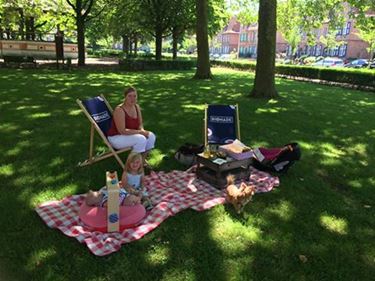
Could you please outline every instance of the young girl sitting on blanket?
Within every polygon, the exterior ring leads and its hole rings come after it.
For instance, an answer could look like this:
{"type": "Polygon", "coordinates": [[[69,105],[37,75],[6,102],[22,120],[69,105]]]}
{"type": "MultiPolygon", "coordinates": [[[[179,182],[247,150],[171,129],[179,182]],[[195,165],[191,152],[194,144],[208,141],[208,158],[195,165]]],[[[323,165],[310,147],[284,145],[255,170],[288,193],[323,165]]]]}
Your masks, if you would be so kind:
{"type": "Polygon", "coordinates": [[[141,197],[141,202],[145,207],[147,211],[153,208],[152,203],[150,199],[147,191],[144,185],[144,174],[143,161],[142,154],[133,152],[128,156],[122,176],[122,185],[125,190],[129,193],[133,195],[141,197]]]}

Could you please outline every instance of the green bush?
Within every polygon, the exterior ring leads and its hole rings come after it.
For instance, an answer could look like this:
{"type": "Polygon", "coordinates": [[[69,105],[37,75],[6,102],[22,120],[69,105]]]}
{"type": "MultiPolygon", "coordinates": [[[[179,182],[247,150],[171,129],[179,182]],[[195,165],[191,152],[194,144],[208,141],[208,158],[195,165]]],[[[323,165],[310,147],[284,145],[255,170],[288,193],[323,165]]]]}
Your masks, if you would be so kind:
{"type": "Polygon", "coordinates": [[[90,57],[94,57],[98,58],[103,57],[119,57],[122,55],[123,51],[114,49],[103,49],[95,50],[89,49],[88,48],[87,53],[90,57]]]}
{"type": "Polygon", "coordinates": [[[192,60],[157,60],[137,59],[124,59],[119,61],[121,69],[131,71],[155,70],[188,70],[196,67],[196,61],[192,60]]]}
{"type": "Polygon", "coordinates": [[[275,70],[277,74],[293,76],[300,77],[304,77],[314,79],[321,79],[320,76],[320,69],[316,67],[306,66],[286,65],[276,65],[276,66],[275,70]]]}
{"type": "Polygon", "coordinates": [[[24,57],[14,56],[4,56],[3,58],[5,63],[9,63],[16,62],[14,63],[30,62],[34,62],[34,58],[33,57],[29,57],[25,56],[24,57]]]}
{"type": "MultiPolygon", "coordinates": [[[[343,83],[348,83],[348,84],[364,86],[375,87],[375,71],[366,69],[357,69],[335,68],[322,68],[309,66],[289,65],[285,65],[277,64],[275,68],[276,74],[292,76],[297,77],[304,77],[312,79],[317,79],[334,82],[343,83]]],[[[221,66],[245,70],[255,71],[255,62],[247,62],[225,61],[211,61],[211,64],[221,66]]]]}
{"type": "Polygon", "coordinates": [[[212,60],[210,65],[214,65],[228,67],[237,69],[242,70],[248,70],[255,71],[256,62],[242,61],[236,61],[230,60],[226,61],[216,60],[212,60]]]}

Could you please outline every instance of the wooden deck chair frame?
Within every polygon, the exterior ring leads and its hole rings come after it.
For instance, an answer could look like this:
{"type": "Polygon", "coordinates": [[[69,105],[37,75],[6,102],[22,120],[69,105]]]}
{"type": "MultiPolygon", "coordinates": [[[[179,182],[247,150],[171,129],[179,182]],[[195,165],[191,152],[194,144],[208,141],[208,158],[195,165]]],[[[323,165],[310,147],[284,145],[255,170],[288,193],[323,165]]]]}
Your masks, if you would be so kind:
{"type": "MultiPolygon", "coordinates": [[[[209,105],[207,104],[205,104],[205,108],[204,123],[204,140],[205,148],[208,144],[208,126],[207,128],[208,121],[207,110],[209,105]]],[[[236,109],[236,125],[237,139],[240,140],[240,124],[239,113],[239,109],[238,104],[235,105],[236,109]]]]}
{"type": "MultiPolygon", "coordinates": [[[[125,165],[119,156],[122,153],[131,150],[131,147],[127,147],[120,150],[116,150],[112,147],[107,138],[102,131],[90,114],[88,112],[80,99],[77,99],[76,101],[88,119],[91,124],[90,133],[89,158],[84,161],[79,163],[78,162],[78,166],[83,166],[90,165],[94,163],[113,156],[117,161],[124,170],[125,165]],[[93,156],[94,144],[94,133],[95,129],[103,141],[108,147],[109,151],[93,156]]],[[[109,103],[103,95],[99,95],[104,101],[112,115],[113,110],[109,103]]]]}

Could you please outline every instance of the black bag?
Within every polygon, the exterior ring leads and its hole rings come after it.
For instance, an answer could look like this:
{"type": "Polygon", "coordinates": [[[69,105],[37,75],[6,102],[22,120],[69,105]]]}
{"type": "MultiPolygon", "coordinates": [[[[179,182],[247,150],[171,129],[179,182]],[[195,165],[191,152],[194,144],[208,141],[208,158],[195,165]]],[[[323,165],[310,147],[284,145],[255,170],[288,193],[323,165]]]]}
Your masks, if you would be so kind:
{"type": "Polygon", "coordinates": [[[175,154],[175,159],[184,165],[191,166],[195,164],[196,160],[196,155],[204,151],[204,144],[199,144],[185,143],[184,145],[180,146],[176,153],[175,154]]]}
{"type": "Polygon", "coordinates": [[[263,148],[258,148],[253,150],[255,157],[253,161],[253,165],[256,169],[264,171],[275,172],[283,173],[288,171],[288,170],[296,161],[300,160],[301,156],[301,151],[298,143],[289,143],[280,148],[269,148],[271,149],[263,148]]]}

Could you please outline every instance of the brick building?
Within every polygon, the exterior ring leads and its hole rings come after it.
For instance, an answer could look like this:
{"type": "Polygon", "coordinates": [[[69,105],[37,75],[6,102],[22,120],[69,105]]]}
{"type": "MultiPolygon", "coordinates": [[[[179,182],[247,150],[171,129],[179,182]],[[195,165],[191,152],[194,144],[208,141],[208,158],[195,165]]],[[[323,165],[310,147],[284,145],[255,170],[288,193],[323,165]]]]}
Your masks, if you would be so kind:
{"type": "Polygon", "coordinates": [[[240,24],[236,19],[235,17],[232,17],[229,22],[220,33],[213,38],[210,45],[210,52],[213,54],[229,54],[234,52],[236,53],[238,52],[239,44],[239,38],[240,24]]]}
{"type": "MultiPolygon", "coordinates": [[[[239,57],[249,57],[251,58],[256,57],[257,51],[258,23],[248,25],[241,25],[240,29],[239,44],[239,57]]],[[[288,48],[288,43],[285,41],[280,32],[277,32],[276,37],[276,53],[285,53],[288,48]]]]}
{"type": "MultiPolygon", "coordinates": [[[[303,36],[302,41],[298,48],[297,52],[297,56],[305,55],[316,56],[327,56],[338,57],[343,59],[347,59],[362,58],[368,59],[369,54],[366,49],[369,47],[368,43],[364,41],[357,35],[358,31],[355,26],[355,21],[351,19],[347,19],[343,27],[339,28],[337,31],[336,37],[337,45],[328,49],[324,44],[320,42],[320,37],[326,35],[328,31],[328,23],[323,24],[322,28],[315,30],[316,40],[316,44],[312,46],[308,46],[306,40],[306,36],[303,36]]],[[[288,53],[290,53],[290,48],[288,48],[288,53]]]]}
{"type": "MultiPolygon", "coordinates": [[[[320,37],[326,35],[328,31],[328,24],[326,23],[319,29],[315,30],[316,38],[316,44],[312,46],[308,46],[306,36],[302,35],[302,40],[297,49],[297,56],[305,55],[314,56],[332,56],[344,59],[363,58],[367,59],[369,55],[366,49],[370,45],[358,37],[358,31],[355,26],[355,20],[347,18],[343,27],[338,29],[336,37],[337,45],[331,48],[327,48],[324,44],[320,42],[320,37]]],[[[258,24],[242,25],[233,17],[228,24],[212,41],[210,47],[211,54],[228,54],[234,52],[240,57],[255,58],[257,54],[257,46],[258,24]]],[[[276,39],[276,53],[288,55],[291,51],[291,48],[280,32],[277,32],[276,39]]]]}

